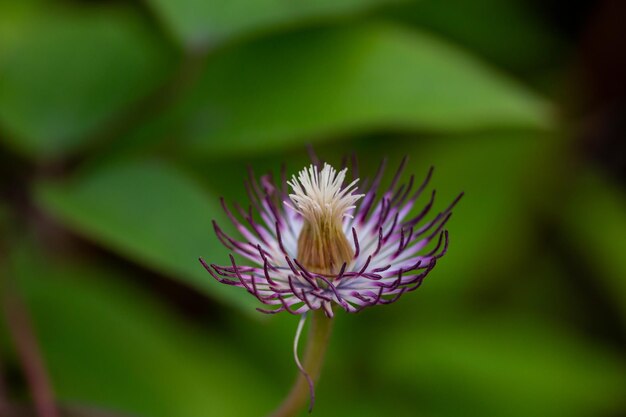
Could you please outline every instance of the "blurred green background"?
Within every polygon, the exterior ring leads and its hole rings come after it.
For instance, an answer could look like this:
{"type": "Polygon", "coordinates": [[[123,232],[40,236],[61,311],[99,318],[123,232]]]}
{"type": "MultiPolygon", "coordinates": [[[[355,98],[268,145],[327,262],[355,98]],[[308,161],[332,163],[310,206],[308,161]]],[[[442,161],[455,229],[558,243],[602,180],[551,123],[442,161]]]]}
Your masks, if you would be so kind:
{"type": "Polygon", "coordinates": [[[37,389],[28,374],[39,351],[56,400],[69,416],[240,417],[265,415],[279,403],[296,374],[290,348],[298,318],[285,314],[267,317],[255,312],[256,301],[243,291],[215,283],[196,260],[200,256],[222,265],[229,257],[212,232],[211,219],[227,224],[218,196],[247,205],[243,183],[249,166],[258,174],[286,165],[290,175],[308,163],[306,145],[337,166],[343,154],[357,153],[364,175],[372,175],[384,154],[395,164],[409,154],[409,172],[421,177],[432,164],[440,209],[461,191],[467,192],[450,223],[451,249],[418,291],[389,306],[369,309],[357,315],[339,314],[318,392],[314,416],[544,417],[626,417],[626,198],[625,193],[626,79],[625,4],[618,1],[386,0],[0,0],[0,255],[4,320],[0,320],[0,416],[27,415],[37,389]]]}

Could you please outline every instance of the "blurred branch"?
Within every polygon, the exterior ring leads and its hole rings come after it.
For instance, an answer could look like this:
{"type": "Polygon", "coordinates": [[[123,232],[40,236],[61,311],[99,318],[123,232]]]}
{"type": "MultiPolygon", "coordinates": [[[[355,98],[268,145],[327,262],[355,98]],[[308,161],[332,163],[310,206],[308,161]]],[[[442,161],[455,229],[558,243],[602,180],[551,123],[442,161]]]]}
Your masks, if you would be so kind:
{"type": "MultiPolygon", "coordinates": [[[[132,417],[128,414],[113,413],[89,407],[72,405],[70,406],[65,406],[61,407],[62,416],[67,417],[132,417]]],[[[37,415],[35,410],[29,405],[20,405],[11,407],[10,413],[0,414],[1,417],[34,417],[37,415]]]]}
{"type": "Polygon", "coordinates": [[[4,289],[4,314],[8,325],[8,329],[16,348],[26,379],[31,391],[38,417],[61,417],[56,407],[52,390],[42,357],[38,345],[29,314],[23,302],[17,293],[11,290],[11,285],[7,282],[4,289]]]}
{"type": "Polygon", "coordinates": [[[4,377],[4,368],[2,363],[0,360],[0,416],[8,415],[9,409],[9,398],[7,386],[4,377]]]}

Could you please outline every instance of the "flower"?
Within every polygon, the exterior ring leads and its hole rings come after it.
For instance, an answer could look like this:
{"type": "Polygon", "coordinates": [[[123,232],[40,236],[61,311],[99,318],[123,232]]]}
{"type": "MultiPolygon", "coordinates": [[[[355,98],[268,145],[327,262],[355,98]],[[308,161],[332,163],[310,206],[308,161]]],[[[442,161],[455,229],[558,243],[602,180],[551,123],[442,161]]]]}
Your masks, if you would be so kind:
{"type": "Polygon", "coordinates": [[[329,165],[312,164],[287,181],[283,170],[279,187],[270,175],[265,175],[257,182],[252,173],[246,186],[252,204],[247,212],[237,205],[238,218],[221,199],[223,208],[243,239],[238,240],[226,234],[214,220],[213,225],[218,238],[227,248],[249,260],[253,266],[238,265],[231,253],[229,266],[220,266],[200,260],[209,273],[221,283],[244,288],[261,302],[275,309],[257,309],[270,314],[285,311],[295,314],[303,314],[310,310],[323,309],[327,317],[333,317],[333,305],[352,313],[374,305],[393,303],[405,293],[416,290],[448,248],[448,232],[444,228],[462,194],[447,208],[425,222],[434,202],[435,192],[415,217],[408,216],[431,179],[433,168],[429,170],[423,182],[415,189],[414,176],[405,185],[397,185],[408,160],[404,158],[387,189],[380,193],[379,189],[387,161],[382,162],[369,188],[366,181],[359,184],[356,163],[353,161],[352,180],[344,186],[348,168],[337,171],[329,165]],[[260,216],[260,221],[254,219],[252,205],[260,216]]]}

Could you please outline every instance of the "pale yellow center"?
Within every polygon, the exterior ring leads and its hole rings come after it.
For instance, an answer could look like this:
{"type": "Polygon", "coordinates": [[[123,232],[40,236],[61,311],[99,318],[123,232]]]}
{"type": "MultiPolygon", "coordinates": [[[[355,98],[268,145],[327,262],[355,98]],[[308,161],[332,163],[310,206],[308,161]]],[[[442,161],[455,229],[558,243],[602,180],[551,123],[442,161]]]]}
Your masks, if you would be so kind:
{"type": "Polygon", "coordinates": [[[304,217],[304,224],[298,239],[298,259],[309,271],[321,274],[330,275],[336,274],[344,263],[349,263],[355,254],[343,230],[342,220],[353,209],[355,203],[364,195],[354,194],[358,179],[343,187],[346,169],[338,172],[326,163],[321,170],[313,165],[303,170],[288,183],[292,188],[294,193],[289,195],[293,205],[287,204],[304,217]]]}

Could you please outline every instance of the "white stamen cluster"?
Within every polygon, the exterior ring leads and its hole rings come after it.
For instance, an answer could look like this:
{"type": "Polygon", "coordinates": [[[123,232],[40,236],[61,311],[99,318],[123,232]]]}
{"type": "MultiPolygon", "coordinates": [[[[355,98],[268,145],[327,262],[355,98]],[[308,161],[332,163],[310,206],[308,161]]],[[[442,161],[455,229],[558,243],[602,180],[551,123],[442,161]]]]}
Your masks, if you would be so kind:
{"type": "Polygon", "coordinates": [[[299,172],[298,176],[293,176],[291,181],[287,182],[293,190],[293,194],[288,194],[294,206],[286,202],[285,204],[300,214],[311,223],[316,223],[323,219],[332,219],[340,221],[345,216],[351,217],[348,212],[355,208],[355,204],[364,194],[353,194],[357,189],[358,178],[342,189],[347,168],[338,172],[326,162],[320,172],[316,165],[311,165],[299,172]]]}

